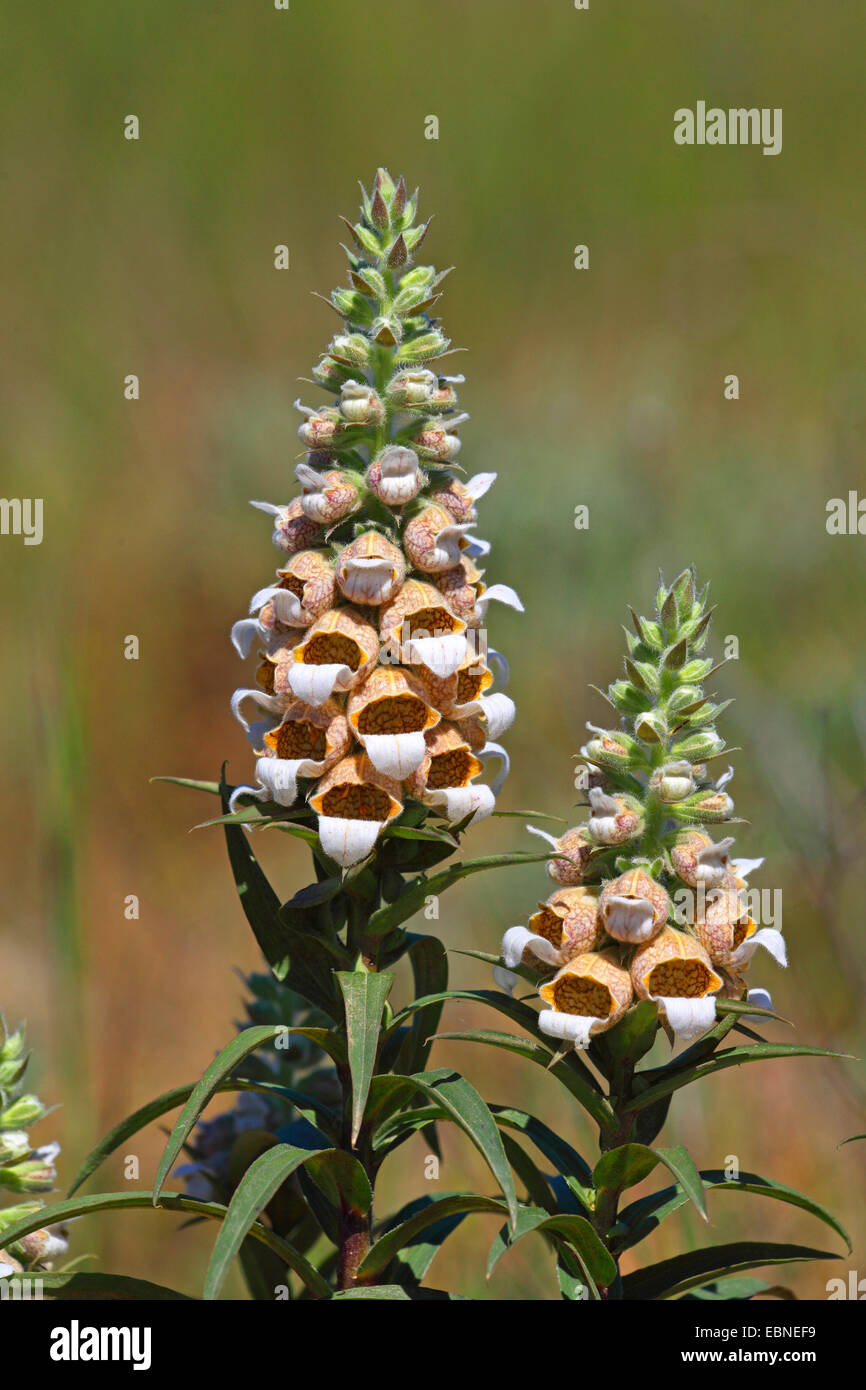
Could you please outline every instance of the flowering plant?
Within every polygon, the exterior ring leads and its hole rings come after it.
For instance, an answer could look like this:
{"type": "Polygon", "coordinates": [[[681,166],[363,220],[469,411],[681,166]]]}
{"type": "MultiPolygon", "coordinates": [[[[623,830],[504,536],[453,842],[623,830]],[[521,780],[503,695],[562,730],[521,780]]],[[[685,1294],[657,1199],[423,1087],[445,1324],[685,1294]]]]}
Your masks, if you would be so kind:
{"type": "MultiPolygon", "coordinates": [[[[512,700],[492,686],[508,664],[486,645],[485,621],[491,600],[522,609],[510,586],[485,583],[481,567],[490,546],[475,536],[476,504],[496,478],[490,473],[466,478],[457,460],[460,442],[455,378],[433,368],[450,347],[431,311],[445,274],[414,262],[429,224],[415,225],[417,198],[381,168],[350,232],[349,287],[335,290],[328,301],[345,322],[312,374],[331,402],[315,410],[301,405],[304,457],[295,470],[302,494],[286,505],[253,504],[271,516],[280,566],[231,631],[238,654],[256,659],[255,681],[238,688],[230,703],[255,752],[255,782],[237,785],[168,779],[220,797],[229,858],[242,907],[272,973],[250,977],[249,1025],[222,1051],[197,1084],[173,1089],[119,1124],[85,1162],[71,1191],[144,1125],[182,1105],[151,1190],[75,1198],[59,1206],[66,1213],[152,1205],[221,1223],[204,1290],[215,1298],[237,1254],[253,1296],[329,1298],[362,1289],[416,1291],[450,1217],[481,1209],[517,1216],[515,1187],[496,1120],[474,1087],[450,1070],[426,1066],[449,978],[445,950],[436,936],[405,929],[419,909],[436,921],[439,894],[470,873],[546,858],[528,851],[445,863],[472,825],[492,813],[509,761],[498,739],[515,717],[512,700]],[[437,1154],[436,1120],[453,1121],[482,1153],[502,1194],[492,1199],[467,1192],[420,1200],[383,1222],[373,1218],[374,1187],[382,1163],[421,1125],[437,1154]],[[312,853],[316,878],[282,905],[254,854],[251,837],[268,827],[305,841],[312,853]],[[398,1011],[390,1001],[395,964],[407,958],[418,997],[398,1011]],[[216,1092],[242,1092],[234,1110],[197,1125],[202,1111],[216,1092]],[[166,1178],[184,1150],[186,1193],[167,1193],[166,1178]],[[493,758],[501,767],[491,784],[481,779],[493,758]],[[422,1232],[425,1243],[404,1257],[422,1232]]],[[[116,1296],[135,1286],[117,1275],[116,1296]]]]}

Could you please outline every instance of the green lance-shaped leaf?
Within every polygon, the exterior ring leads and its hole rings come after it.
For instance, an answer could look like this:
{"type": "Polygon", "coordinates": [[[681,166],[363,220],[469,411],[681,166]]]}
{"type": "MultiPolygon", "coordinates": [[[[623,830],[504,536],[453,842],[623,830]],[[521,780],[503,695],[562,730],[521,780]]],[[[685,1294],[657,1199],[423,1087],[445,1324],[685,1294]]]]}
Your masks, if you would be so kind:
{"type": "MultiPolygon", "coordinates": [[[[699,1178],[706,1189],[730,1192],[738,1191],[763,1196],[793,1205],[812,1214],[841,1236],[851,1251],[851,1240],[843,1225],[822,1205],[801,1192],[786,1185],[750,1172],[742,1172],[735,1178],[728,1178],[723,1170],[701,1170],[699,1178]]],[[[663,1219],[678,1209],[689,1199],[680,1187],[669,1187],[638,1200],[620,1212],[619,1221],[625,1228],[625,1233],[617,1239],[617,1249],[623,1250],[638,1243],[656,1229],[663,1219]]]]}
{"type": "Polygon", "coordinates": [[[355,1144],[362,1125],[380,1039],[380,1028],[385,1001],[395,978],[387,972],[375,973],[358,971],[335,973],[344,1001],[348,1061],[352,1083],[352,1115],[351,1144],[355,1144]]]}
{"type": "MultiPolygon", "coordinates": [[[[279,1144],[259,1156],[246,1171],[231,1199],[217,1238],[207,1272],[203,1294],[206,1300],[217,1298],[230,1266],[246,1237],[253,1232],[258,1217],[285,1181],[301,1166],[309,1163],[326,1151],[300,1148],[289,1144],[279,1144]]],[[[309,1270],[305,1282],[321,1297],[330,1298],[330,1288],[316,1271],[315,1288],[309,1281],[309,1270]]]]}
{"type": "MultiPolygon", "coordinates": [[[[536,1042],[538,1014],[532,1008],[502,991],[494,990],[453,990],[418,998],[393,1019],[391,1027],[395,1029],[407,1021],[416,1010],[439,1000],[465,1000],[485,1003],[526,1029],[530,1034],[533,1042],[544,1055],[544,1066],[548,1065],[554,1054],[536,1042]]],[[[613,1112],[602,1095],[599,1083],[576,1053],[571,1052],[551,1069],[601,1125],[613,1121],[613,1112]]],[[[509,1038],[511,1043],[521,1044],[523,1040],[504,1034],[488,1034],[484,1029],[477,1032],[437,1035],[441,1037],[472,1039],[502,1046],[507,1044],[493,1042],[494,1038],[509,1038]]],[[[510,1046],[507,1050],[520,1051],[519,1047],[510,1046]]],[[[530,1055],[531,1049],[524,1055],[530,1055]]]]}
{"type": "Polygon", "coordinates": [[[475,1088],[464,1078],[446,1067],[405,1078],[442,1112],[441,1117],[453,1120],[463,1131],[485,1159],[503,1194],[512,1222],[516,1217],[518,1205],[511,1172],[495,1120],[490,1110],[475,1088]]]}
{"type": "Polygon", "coordinates": [[[634,1272],[623,1279],[623,1299],[644,1301],[670,1298],[719,1277],[770,1264],[794,1263],[819,1259],[838,1259],[839,1255],[798,1245],[768,1242],[737,1242],[685,1253],[634,1272]]]}
{"type": "MultiPolygon", "coordinates": [[[[170,1090],[144,1105],[113,1127],[84,1160],[69,1190],[70,1198],[111,1154],[117,1150],[125,1141],[155,1120],[184,1104],[191,1096],[197,1083],[189,1083],[170,1090]]],[[[302,1092],[270,1082],[243,1078],[231,1077],[217,1084],[213,1093],[252,1091],[274,1095],[291,1101],[306,1118],[319,1124],[329,1133],[336,1119],[330,1108],[302,1092]]]]}
{"type": "Polygon", "coordinates": [[[394,1301],[468,1301],[461,1296],[442,1290],[412,1287],[406,1288],[401,1285],[386,1285],[360,1286],[342,1291],[333,1295],[332,1301],[359,1300],[394,1301]]]}
{"type": "MultiPolygon", "coordinates": [[[[799,1056],[844,1059],[849,1055],[818,1048],[789,1044],[756,1044],[725,1049],[708,1060],[683,1070],[673,1070],[670,1075],[665,1075],[666,1069],[661,1069],[661,1078],[627,1102],[623,1108],[626,1113],[641,1110],[686,1085],[727,1068],[754,1061],[799,1056]]],[[[654,1077],[659,1077],[659,1071],[654,1071],[654,1077]]]]}
{"type": "MultiPolygon", "coordinates": [[[[224,824],[224,830],[230,863],[242,907],[258,944],[277,978],[288,984],[312,1004],[339,1022],[340,1009],[332,986],[332,970],[343,963],[337,950],[316,933],[296,930],[281,908],[279,899],[259,865],[246,833],[239,824],[224,824]]],[[[220,785],[223,807],[227,812],[229,789],[223,775],[220,785]]]]}
{"type": "Polygon", "coordinates": [[[172,1167],[202,1111],[222,1081],[249,1055],[265,1043],[289,1034],[302,1036],[322,1047],[336,1063],[346,1064],[345,1045],[330,1029],[286,1027],[269,1025],[256,1025],[238,1034],[210,1065],[192,1092],[171,1133],[157,1171],[153,1194],[153,1204],[158,1205],[161,1190],[172,1167]]]}
{"type": "Polygon", "coordinates": [[[541,1208],[552,1214],[556,1214],[559,1208],[556,1196],[551,1185],[555,1178],[547,1179],[537,1166],[533,1159],[511,1134],[504,1130],[501,1135],[506,1155],[517,1180],[526,1188],[526,1204],[541,1208]]]}
{"type": "Polygon", "coordinates": [[[435,1199],[398,1225],[393,1227],[380,1236],[359,1266],[358,1277],[362,1279],[372,1278],[386,1269],[391,1260],[425,1230],[446,1217],[474,1212],[507,1214],[508,1208],[502,1200],[469,1193],[446,1194],[435,1199]]]}
{"type": "Polygon", "coordinates": [[[758,1295],[796,1301],[796,1295],[788,1288],[770,1284],[764,1280],[746,1277],[742,1278],[732,1277],[700,1286],[681,1296],[681,1301],[748,1301],[758,1295]]]}
{"type": "Polygon", "coordinates": [[[423,907],[428,896],[440,894],[453,884],[472,874],[494,868],[545,861],[549,856],[530,852],[515,852],[508,854],[489,856],[457,863],[428,877],[421,875],[412,880],[396,900],[379,908],[371,917],[364,937],[371,941],[380,939],[399,926],[423,907]]]}
{"type": "Polygon", "coordinates": [[[617,1277],[616,1263],[588,1221],[581,1216],[570,1214],[559,1214],[552,1216],[539,1208],[521,1207],[514,1230],[510,1237],[504,1228],[496,1237],[491,1248],[487,1266],[488,1279],[504,1253],[526,1234],[537,1232],[565,1242],[574,1252],[587,1276],[596,1286],[609,1287],[617,1277]]]}
{"type": "Polygon", "coordinates": [[[24,1292],[24,1298],[42,1296],[61,1301],[97,1300],[102,1301],[197,1301],[189,1296],[170,1288],[147,1280],[115,1274],[85,1271],[51,1272],[29,1271],[3,1281],[14,1298],[16,1285],[33,1292],[24,1292]]]}
{"type": "MultiPolygon", "coordinates": [[[[447,953],[438,937],[413,934],[407,937],[408,945],[407,953],[411,965],[416,996],[420,998],[447,991],[448,977],[447,953]]],[[[439,1023],[443,1005],[442,999],[413,1013],[410,1030],[405,1037],[393,1066],[394,1071],[403,1074],[411,1074],[426,1065],[432,1044],[432,1037],[439,1023]]]]}
{"type": "MultiPolygon", "coordinates": [[[[77,1218],[104,1211],[121,1211],[137,1209],[154,1209],[153,1194],[147,1190],[139,1191],[95,1194],[61,1202],[44,1208],[4,1229],[3,1243],[10,1244],[47,1225],[62,1224],[77,1218]]],[[[256,1222],[248,1234],[275,1252],[312,1290],[321,1292],[321,1277],[289,1242],[256,1222]]],[[[222,1203],[206,1202],[173,1193],[163,1193],[159,1205],[161,1210],[222,1221],[228,1210],[222,1203]]]]}
{"type": "MultiPolygon", "coordinates": [[[[419,1284],[426,1275],[436,1255],[444,1243],[470,1213],[464,1211],[439,1218],[416,1235],[402,1249],[386,1272],[386,1277],[398,1279],[404,1287],[419,1284]]],[[[441,1194],[437,1197],[425,1196],[406,1204],[387,1223],[387,1230],[401,1225],[416,1213],[440,1200],[442,1196],[457,1196],[461,1194],[441,1194]]]]}
{"type": "Polygon", "coordinates": [[[659,1163],[663,1164],[681,1186],[685,1199],[691,1201],[703,1219],[708,1220],[704,1188],[701,1177],[688,1152],[683,1146],[654,1149],[639,1143],[628,1143],[605,1153],[596,1165],[593,1176],[596,1189],[619,1195],[622,1191],[643,1181],[659,1163]]]}
{"type": "Polygon", "coordinates": [[[593,1185],[593,1173],[584,1159],[575,1149],[545,1124],[527,1112],[510,1107],[490,1106],[498,1124],[518,1131],[533,1143],[566,1181],[571,1189],[583,1204],[587,1207],[593,1185]]]}
{"type": "Polygon", "coordinates": [[[596,1088],[588,1084],[582,1073],[586,1070],[574,1054],[567,1054],[554,1062],[556,1054],[536,1040],[515,1035],[488,1030],[473,1031],[437,1034],[438,1040],[455,1040],[475,1042],[495,1047],[522,1057],[550,1072],[575,1098],[600,1126],[605,1127],[615,1123],[614,1115],[607,1100],[599,1094],[596,1088]]]}
{"type": "Polygon", "coordinates": [[[150,778],[151,782],[165,782],[216,795],[220,795],[220,783],[213,781],[204,781],[174,776],[163,775],[150,778]]]}

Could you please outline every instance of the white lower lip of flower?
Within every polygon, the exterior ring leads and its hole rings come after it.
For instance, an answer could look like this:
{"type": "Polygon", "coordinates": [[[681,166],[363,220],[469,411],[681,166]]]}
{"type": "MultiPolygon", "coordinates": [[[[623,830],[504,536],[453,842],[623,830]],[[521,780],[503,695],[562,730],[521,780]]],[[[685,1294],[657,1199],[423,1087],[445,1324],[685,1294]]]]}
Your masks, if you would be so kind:
{"type": "Polygon", "coordinates": [[[387,601],[393,594],[397,586],[392,562],[388,559],[372,558],[350,558],[339,568],[339,583],[344,594],[353,601],[370,604],[379,604],[387,601]]]}
{"type": "Polygon", "coordinates": [[[46,1228],[32,1234],[24,1239],[22,1243],[30,1260],[37,1259],[41,1262],[53,1260],[67,1253],[69,1248],[68,1240],[53,1234],[46,1228]]]}
{"type": "Polygon", "coordinates": [[[677,996],[650,996],[663,1011],[671,1028],[678,1037],[688,1041],[701,1035],[714,1023],[716,1015],[716,1001],[714,996],[707,996],[700,998],[677,996]]]}
{"type": "Polygon", "coordinates": [[[423,731],[397,734],[367,734],[358,736],[376,770],[399,781],[404,779],[419,768],[424,759],[427,750],[423,731]]]}
{"type": "Polygon", "coordinates": [[[510,727],[514,720],[516,712],[515,704],[510,698],[502,693],[496,693],[489,696],[481,696],[479,701],[482,714],[487,724],[488,737],[496,739],[510,727]]]}
{"type": "Polygon", "coordinates": [[[248,618],[235,623],[231,630],[231,642],[241,658],[246,659],[249,655],[255,642],[265,641],[267,635],[261,624],[256,619],[248,618]]]}
{"type": "Polygon", "coordinates": [[[548,1010],[539,1012],[538,1025],[543,1033],[554,1038],[571,1042],[579,1049],[585,1049],[589,1044],[593,1027],[606,1021],[592,1016],[576,1015],[548,1010]]]}
{"type": "Polygon", "coordinates": [[[250,734],[251,722],[244,718],[241,707],[246,700],[250,700],[269,713],[279,716],[282,712],[284,702],[279,697],[270,695],[258,688],[242,688],[235,691],[231,698],[231,712],[242,726],[246,734],[250,734]]]}
{"type": "Polygon", "coordinates": [[[297,595],[290,590],[277,586],[269,586],[257,592],[250,601],[250,614],[258,612],[268,603],[272,605],[275,616],[279,622],[293,626],[304,626],[306,622],[300,600],[297,595]]]}
{"type": "Polygon", "coordinates": [[[521,613],[525,611],[524,607],[515,590],[508,585],[497,583],[486,589],[477,602],[476,609],[482,619],[486,616],[489,603],[492,600],[501,602],[521,613]]]}
{"type": "Polygon", "coordinates": [[[588,822],[588,828],[591,835],[602,844],[613,842],[619,834],[619,830],[615,817],[603,817],[591,816],[588,822]]]}
{"type": "Polygon", "coordinates": [[[372,850],[378,837],[386,823],[368,820],[351,819],[319,815],[318,831],[323,850],[342,867],[349,867],[367,857],[372,850]]]}
{"type": "Polygon", "coordinates": [[[429,573],[438,573],[452,568],[458,564],[461,557],[460,538],[470,530],[474,523],[444,526],[436,536],[435,544],[429,558],[424,565],[424,570],[429,573]]]}
{"type": "Polygon", "coordinates": [[[661,799],[666,802],[675,803],[683,800],[695,790],[695,784],[691,778],[666,776],[660,780],[659,788],[661,799]]]}
{"type": "Polygon", "coordinates": [[[492,782],[491,787],[494,798],[499,796],[510,770],[510,758],[505,748],[498,743],[489,740],[477,755],[482,762],[486,762],[490,757],[496,757],[500,759],[502,765],[499,772],[492,782]]]}
{"type": "Polygon", "coordinates": [[[331,695],[336,688],[344,689],[351,680],[353,675],[350,667],[343,663],[327,664],[309,664],[297,662],[288,668],[288,680],[293,693],[305,703],[315,706],[323,704],[331,695]]]}
{"type": "Polygon", "coordinates": [[[241,794],[261,799],[268,799],[287,807],[294,804],[298,797],[297,780],[299,776],[310,777],[319,776],[325,769],[325,763],[306,759],[283,759],[264,757],[257,759],[256,772],[260,787],[239,786],[234,789],[229,800],[229,811],[233,812],[241,794]]]}
{"type": "Polygon", "coordinates": [[[525,926],[514,926],[506,931],[502,939],[501,954],[505,966],[511,968],[520,964],[527,946],[541,961],[554,966],[561,964],[561,956],[549,940],[530,931],[525,926]]]}
{"type": "Polygon", "coordinates": [[[496,480],[498,475],[494,472],[477,474],[470,477],[464,485],[466,491],[473,500],[478,500],[487,493],[496,480]]]}
{"type": "Polygon", "coordinates": [[[655,913],[653,905],[648,899],[611,896],[605,904],[605,924],[607,932],[616,939],[633,943],[646,942],[653,934],[655,913]]]}
{"type": "Polygon", "coordinates": [[[467,556],[473,559],[485,557],[490,554],[491,548],[491,543],[479,537],[471,537],[463,553],[467,556]]]}
{"type": "Polygon", "coordinates": [[[493,981],[500,989],[512,996],[519,980],[519,976],[501,966],[494,966],[493,971],[493,981]]]}
{"type": "Polygon", "coordinates": [[[729,766],[724,773],[720,775],[715,784],[715,790],[723,790],[733,778],[734,774],[734,768],[729,766]]]}
{"type": "Polygon", "coordinates": [[[773,1007],[772,998],[769,992],[762,988],[748,989],[746,998],[748,1003],[758,1008],[765,1009],[772,1011],[773,1007]]]}
{"type": "Polygon", "coordinates": [[[281,516],[285,514],[287,510],[286,505],[278,505],[262,501],[250,500],[249,505],[272,516],[281,516]]]}
{"type": "Polygon", "coordinates": [[[754,859],[738,859],[730,861],[730,865],[737,877],[743,879],[747,879],[750,874],[760,868],[764,862],[764,857],[754,859]]]}
{"type": "Polygon", "coordinates": [[[403,644],[410,661],[418,662],[428,668],[436,677],[445,678],[454,674],[463,662],[467,651],[467,640],[463,634],[446,634],[438,637],[411,637],[403,644]]]}
{"type": "Polygon", "coordinates": [[[420,489],[422,478],[420,470],[416,468],[403,474],[391,473],[386,473],[383,465],[381,478],[376,491],[379,498],[387,504],[394,507],[403,505],[413,499],[420,489]]]}
{"type": "Polygon", "coordinates": [[[786,944],[781,932],[773,928],[759,928],[728,957],[728,963],[733,967],[738,968],[747,965],[759,945],[765,948],[782,968],[787,966],[786,944]]]}
{"type": "Polygon", "coordinates": [[[508,683],[510,675],[510,670],[508,661],[502,653],[495,649],[487,647],[487,659],[488,665],[491,669],[496,668],[497,678],[500,684],[504,686],[508,683]]]}
{"type": "Polygon", "coordinates": [[[442,811],[446,820],[451,824],[457,823],[473,812],[470,824],[474,824],[490,815],[495,807],[495,797],[491,788],[484,784],[459,788],[438,789],[426,795],[425,802],[442,811]]]}
{"type": "Polygon", "coordinates": [[[728,852],[734,843],[733,837],[727,837],[718,842],[698,851],[696,858],[696,865],[695,876],[697,881],[703,883],[709,887],[717,887],[723,881],[729,860],[728,852]]]}

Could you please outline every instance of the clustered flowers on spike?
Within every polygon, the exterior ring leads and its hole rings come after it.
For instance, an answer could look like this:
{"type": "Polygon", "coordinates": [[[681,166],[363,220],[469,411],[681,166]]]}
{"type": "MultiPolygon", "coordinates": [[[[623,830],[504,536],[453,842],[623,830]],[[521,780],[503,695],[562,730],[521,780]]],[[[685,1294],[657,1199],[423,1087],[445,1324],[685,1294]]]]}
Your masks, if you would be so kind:
{"type": "Polygon", "coordinates": [[[0,1206],[0,1279],[24,1270],[50,1270],[54,1260],[69,1248],[65,1229],[53,1226],[35,1231],[7,1247],[3,1246],[3,1230],[39,1211],[43,1204],[39,1194],[54,1190],[57,1175],[54,1164],[61,1147],[55,1143],[33,1147],[27,1130],[46,1115],[46,1108],[37,1096],[24,1090],[24,1074],[28,1063],[23,1027],[10,1034],[0,1014],[0,1194],[13,1194],[12,1203],[0,1206]]]}
{"type": "Polygon", "coordinates": [[[322,849],[345,868],[369,856],[380,833],[412,798],[453,824],[489,815],[508,763],[498,739],[514,718],[512,700],[490,690],[495,680],[483,630],[488,604],[494,598],[521,609],[516,593],[506,585],[486,586],[478,563],[490,547],[475,537],[476,503],[492,484],[495,473],[461,479],[457,382],[430,367],[450,346],[430,313],[445,274],[412,262],[430,224],[414,226],[417,198],[380,168],[370,196],[364,193],[361,221],[349,226],[356,249],[348,252],[350,287],[334,291],[328,302],[346,322],[312,375],[334,401],[315,410],[304,406],[299,435],[308,453],[295,470],[303,493],[288,505],[253,504],[274,517],[273,541],[283,558],[275,579],[252,597],[250,617],[235,624],[231,639],[242,657],[257,651],[256,685],[236,691],[231,705],[255,749],[257,785],[236,788],[232,801],[248,796],[290,807],[304,794],[317,817],[322,849]],[[492,755],[503,765],[492,787],[477,781],[492,755]]]}
{"type": "MultiPolygon", "coordinates": [[[[521,968],[547,976],[538,989],[544,1006],[538,1022],[542,1032],[584,1048],[593,1036],[609,1029],[638,1001],[653,1000],[668,1031],[687,1039],[700,1035],[715,1021],[717,997],[740,999],[746,994],[745,972],[759,944],[784,966],[786,945],[778,929],[758,926],[751,914],[747,876],[764,861],[733,859],[731,836],[713,840],[710,829],[734,821],[734,805],[726,789],[733,769],[716,778],[707,769],[726,749],[714,723],[725,707],[703,693],[703,683],[716,668],[703,654],[712,615],[690,569],[668,588],[661,582],[653,620],[633,614],[624,677],[609,686],[607,699],[622,718],[616,731],[589,726],[591,737],[580,753],[588,765],[588,819],[556,838],[529,826],[550,841],[555,852],[546,869],[557,888],[525,925],[512,927],[504,936],[501,955],[508,972],[521,968]]],[[[765,990],[748,992],[755,1005],[769,1003],[765,990]]]]}

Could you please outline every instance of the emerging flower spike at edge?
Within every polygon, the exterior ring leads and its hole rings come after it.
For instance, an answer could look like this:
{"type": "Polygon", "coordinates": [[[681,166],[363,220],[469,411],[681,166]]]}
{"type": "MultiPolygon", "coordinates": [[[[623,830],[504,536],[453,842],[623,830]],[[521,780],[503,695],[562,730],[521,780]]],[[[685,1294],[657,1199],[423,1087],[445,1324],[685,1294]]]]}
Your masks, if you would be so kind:
{"type": "Polygon", "coordinates": [[[7,1193],[11,1200],[0,1205],[0,1280],[26,1270],[51,1271],[55,1260],[68,1250],[67,1230],[61,1225],[50,1224],[4,1244],[4,1231],[40,1210],[43,1206],[42,1195],[55,1190],[57,1177],[55,1161],[61,1151],[58,1143],[32,1146],[28,1130],[49,1112],[36,1095],[27,1092],[24,1077],[29,1059],[22,1026],[11,1034],[0,1014],[0,1204],[7,1193]]]}
{"type": "Polygon", "coordinates": [[[555,838],[535,828],[554,847],[547,874],[559,887],[522,926],[510,927],[502,941],[502,959],[507,970],[524,969],[541,978],[540,1031],[583,1049],[592,1037],[613,1027],[630,1007],[652,1000],[668,1033],[690,1041],[715,1024],[717,998],[740,1000],[747,994],[744,973],[760,945],[781,965],[787,964],[784,939],[776,928],[758,926],[752,914],[747,875],[764,861],[732,858],[733,837],[712,838],[717,827],[734,822],[734,804],[725,788],[733,774],[731,768],[719,775],[708,769],[726,750],[714,723],[725,707],[704,692],[703,685],[717,667],[704,655],[712,613],[690,569],[667,587],[661,582],[652,619],[632,614],[624,676],[608,687],[607,700],[621,717],[616,730],[589,726],[591,737],[581,751],[587,767],[587,820],[555,838]],[[578,919],[567,895],[582,892],[578,919]]]}
{"type": "Polygon", "coordinates": [[[238,654],[257,660],[256,682],[235,692],[231,708],[242,723],[256,755],[256,783],[235,788],[230,811],[255,800],[285,808],[306,804],[325,852],[345,870],[370,856],[383,830],[405,810],[452,825],[476,821],[492,812],[503,774],[490,784],[480,781],[490,756],[508,764],[497,740],[512,722],[515,706],[502,691],[492,691],[484,624],[492,598],[523,611],[517,595],[505,584],[486,585],[478,562],[490,548],[475,535],[478,502],[496,479],[492,472],[469,476],[457,459],[465,415],[457,412],[456,377],[444,376],[437,366],[450,347],[432,311],[446,273],[414,262],[428,225],[415,226],[417,198],[380,168],[352,231],[348,287],[335,290],[328,301],[344,321],[312,375],[331,399],[319,407],[298,406],[304,417],[298,433],[306,453],[295,469],[302,494],[286,504],[252,503],[270,515],[281,565],[252,598],[248,614],[231,629],[238,654]],[[304,726],[292,738],[291,723],[304,726]],[[247,719],[254,704],[260,717],[247,719]]]}

